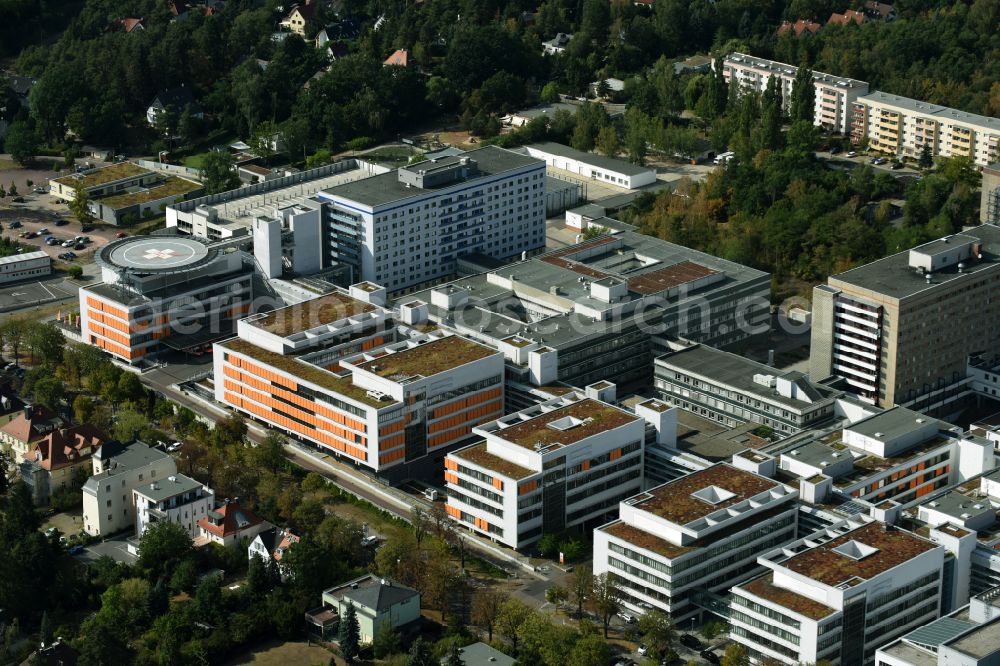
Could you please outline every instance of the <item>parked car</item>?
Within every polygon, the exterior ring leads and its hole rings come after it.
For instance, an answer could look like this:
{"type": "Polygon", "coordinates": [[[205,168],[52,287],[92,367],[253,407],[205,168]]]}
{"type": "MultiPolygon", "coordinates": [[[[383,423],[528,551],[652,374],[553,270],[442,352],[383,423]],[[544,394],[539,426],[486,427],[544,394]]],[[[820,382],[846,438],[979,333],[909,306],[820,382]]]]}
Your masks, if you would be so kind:
{"type": "Polygon", "coordinates": [[[79,544],[72,546],[68,551],[68,554],[72,556],[78,555],[84,551],[84,547],[79,544]]]}
{"type": "Polygon", "coordinates": [[[854,158],[857,157],[858,153],[856,151],[852,150],[846,153],[846,157],[850,158],[854,158]]]}
{"type": "Polygon", "coordinates": [[[75,250],[81,251],[86,249],[86,245],[81,242],[77,242],[73,247],[74,251],[75,250]]]}
{"type": "Polygon", "coordinates": [[[62,242],[62,246],[65,247],[72,247],[76,244],[75,241],[70,239],[62,242]]]}
{"type": "Polygon", "coordinates": [[[120,239],[128,237],[126,236],[128,235],[124,232],[118,232],[115,236],[116,239],[120,239]]]}
{"type": "Polygon", "coordinates": [[[720,664],[720,660],[717,654],[710,650],[704,650],[699,653],[702,658],[708,661],[713,664],[720,664]]]}
{"type": "Polygon", "coordinates": [[[636,618],[632,614],[623,611],[618,613],[618,617],[622,619],[625,623],[630,624],[636,621],[636,618]]]}
{"type": "Polygon", "coordinates": [[[48,192],[48,188],[43,186],[37,186],[39,187],[35,187],[33,191],[37,194],[43,194],[48,192]]]}
{"type": "Polygon", "coordinates": [[[41,227],[43,228],[38,229],[37,233],[40,234],[45,234],[49,233],[49,230],[45,227],[41,227]]]}
{"type": "Polygon", "coordinates": [[[183,443],[179,441],[175,441],[165,449],[169,452],[174,452],[180,449],[183,445],[183,443]]]}
{"type": "Polygon", "coordinates": [[[15,220],[11,222],[10,222],[9,226],[11,229],[15,229],[20,228],[23,226],[21,222],[16,220],[15,220]]]}
{"type": "Polygon", "coordinates": [[[700,651],[703,647],[701,641],[695,636],[691,634],[682,634],[679,640],[682,645],[696,651],[700,651]]]}
{"type": "Polygon", "coordinates": [[[641,644],[637,650],[637,654],[640,656],[646,656],[648,653],[648,648],[645,644],[641,644]]]}
{"type": "Polygon", "coordinates": [[[41,234],[40,233],[35,231],[30,231],[25,233],[23,237],[27,239],[32,239],[37,237],[41,234]]]}
{"type": "Polygon", "coordinates": [[[95,229],[94,225],[90,224],[86,224],[81,226],[81,230],[85,232],[91,231],[95,229]]]}
{"type": "Polygon", "coordinates": [[[57,226],[64,226],[69,224],[69,221],[65,219],[61,218],[55,222],[56,227],[57,226]]]}
{"type": "Polygon", "coordinates": [[[891,165],[890,169],[895,170],[901,169],[905,166],[902,162],[898,161],[894,161],[891,165]]]}
{"type": "Polygon", "coordinates": [[[79,256],[78,255],[71,251],[66,253],[68,259],[75,259],[79,256]]]}
{"type": "Polygon", "coordinates": [[[12,198],[12,202],[19,203],[24,203],[25,199],[21,196],[16,196],[12,198]]]}
{"type": "Polygon", "coordinates": [[[45,241],[48,246],[57,246],[61,244],[61,240],[54,238],[52,238],[45,241]]]}

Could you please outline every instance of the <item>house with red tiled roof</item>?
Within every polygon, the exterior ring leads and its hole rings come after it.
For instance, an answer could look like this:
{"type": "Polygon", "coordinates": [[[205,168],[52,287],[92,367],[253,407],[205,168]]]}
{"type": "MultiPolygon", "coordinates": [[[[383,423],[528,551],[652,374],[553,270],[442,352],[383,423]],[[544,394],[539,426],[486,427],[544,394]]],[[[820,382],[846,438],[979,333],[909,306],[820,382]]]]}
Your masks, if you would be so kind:
{"type": "Polygon", "coordinates": [[[787,21],[783,21],[777,32],[779,37],[786,35],[790,32],[794,33],[796,37],[800,37],[805,33],[810,35],[818,32],[823,27],[815,21],[807,21],[803,19],[799,19],[794,23],[787,21]]]}
{"type": "Polygon", "coordinates": [[[145,30],[144,22],[144,18],[125,17],[116,19],[108,27],[106,31],[110,32],[114,31],[121,30],[128,34],[134,32],[145,30]]]}
{"type": "Polygon", "coordinates": [[[14,458],[14,464],[21,464],[25,459],[25,455],[34,443],[41,439],[45,434],[63,426],[65,422],[60,417],[43,405],[24,405],[21,411],[15,415],[0,427],[0,448],[12,453],[14,458]]]}
{"type": "Polygon", "coordinates": [[[834,24],[846,26],[851,25],[861,25],[867,21],[866,15],[862,12],[851,9],[846,9],[843,14],[834,12],[830,17],[826,24],[834,24]]]}
{"type": "Polygon", "coordinates": [[[270,527],[268,523],[247,509],[242,507],[238,500],[226,500],[222,505],[209,512],[207,516],[197,523],[201,534],[195,541],[196,545],[203,545],[209,543],[217,543],[224,546],[230,546],[245,538],[252,540],[261,532],[270,527]]]}
{"type": "Polygon", "coordinates": [[[109,437],[90,423],[76,426],[59,428],[50,431],[31,443],[20,466],[21,477],[31,489],[35,503],[41,505],[47,504],[53,492],[60,489],[73,487],[80,469],[84,478],[90,475],[93,454],[109,437]]]}
{"type": "Polygon", "coordinates": [[[284,556],[292,545],[300,541],[300,537],[296,535],[286,528],[271,527],[261,531],[252,541],[248,548],[248,557],[251,559],[256,556],[266,560],[273,559],[277,564],[282,576],[286,575],[287,567],[283,567],[281,563],[284,556]]]}
{"type": "Polygon", "coordinates": [[[306,0],[303,4],[293,7],[286,16],[278,25],[283,29],[298,34],[301,38],[306,38],[306,27],[316,16],[317,4],[312,0],[306,0]]]}
{"type": "Polygon", "coordinates": [[[383,61],[383,65],[387,66],[391,65],[405,67],[409,66],[409,55],[407,49],[398,49],[383,61]]]}

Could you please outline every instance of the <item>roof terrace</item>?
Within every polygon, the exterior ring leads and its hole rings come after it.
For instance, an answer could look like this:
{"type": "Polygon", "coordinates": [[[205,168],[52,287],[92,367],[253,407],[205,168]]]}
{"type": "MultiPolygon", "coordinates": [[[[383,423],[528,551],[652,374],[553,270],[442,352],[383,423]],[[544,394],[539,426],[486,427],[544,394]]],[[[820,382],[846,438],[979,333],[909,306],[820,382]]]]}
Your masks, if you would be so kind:
{"type": "Polygon", "coordinates": [[[412,378],[432,376],[499,353],[492,349],[461,337],[453,335],[435,339],[396,351],[385,349],[379,351],[385,352],[370,360],[356,363],[358,368],[395,381],[402,381],[412,378]]]}
{"type": "Polygon", "coordinates": [[[599,433],[614,429],[637,420],[636,416],[612,406],[593,399],[582,399],[505,427],[503,422],[494,422],[500,426],[495,429],[484,428],[484,430],[500,438],[526,448],[542,448],[567,446],[599,433]]]}
{"type": "Polygon", "coordinates": [[[785,588],[773,585],[773,573],[769,573],[761,577],[739,586],[743,590],[799,614],[814,620],[820,620],[834,613],[835,609],[785,588]]]}

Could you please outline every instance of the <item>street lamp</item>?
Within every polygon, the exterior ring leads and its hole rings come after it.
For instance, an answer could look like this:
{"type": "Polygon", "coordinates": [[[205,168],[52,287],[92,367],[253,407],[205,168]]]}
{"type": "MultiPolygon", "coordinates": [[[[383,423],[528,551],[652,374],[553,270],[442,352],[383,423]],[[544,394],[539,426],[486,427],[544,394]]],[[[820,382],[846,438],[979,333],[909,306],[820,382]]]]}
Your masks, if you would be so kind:
{"type": "Polygon", "coordinates": [[[695,620],[695,616],[692,616],[691,619],[691,627],[690,631],[693,633],[694,632],[695,620]]]}

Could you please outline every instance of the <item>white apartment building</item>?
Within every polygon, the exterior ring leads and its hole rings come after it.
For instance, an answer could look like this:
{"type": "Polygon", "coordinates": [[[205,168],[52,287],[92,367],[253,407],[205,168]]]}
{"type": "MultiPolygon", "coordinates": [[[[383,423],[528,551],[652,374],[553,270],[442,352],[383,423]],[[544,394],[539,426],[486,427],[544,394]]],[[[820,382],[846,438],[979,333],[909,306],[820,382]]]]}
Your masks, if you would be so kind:
{"type": "Polygon", "coordinates": [[[545,533],[557,534],[571,527],[603,522],[622,499],[641,490],[643,474],[643,445],[647,422],[636,415],[593,398],[571,393],[476,427],[472,432],[485,440],[450,453],[445,460],[445,478],[448,494],[447,513],[460,524],[515,549],[537,541],[545,533]]]}
{"type": "Polygon", "coordinates": [[[970,157],[978,166],[985,167],[1000,159],[1000,119],[973,114],[942,106],[883,92],[875,92],[857,99],[853,107],[852,140],[858,142],[867,138],[869,147],[880,152],[903,157],[919,158],[924,145],[929,145],[932,154],[948,157],[970,157]]]}
{"type": "MultiPolygon", "coordinates": [[[[140,485],[176,474],[176,464],[169,454],[137,442],[108,458],[94,456],[93,461],[94,473],[85,483],[82,489],[83,497],[83,528],[86,533],[95,536],[105,536],[131,528],[135,523],[135,506],[133,500],[133,490],[140,485]]],[[[107,443],[102,449],[113,446],[107,443]]]]}
{"type": "Polygon", "coordinates": [[[135,520],[136,539],[140,539],[148,526],[156,522],[167,521],[176,523],[184,527],[193,538],[197,537],[200,533],[197,523],[212,511],[214,504],[214,491],[195,480],[182,474],[174,474],[164,479],[139,486],[133,491],[134,503],[136,511],[135,520]]]}
{"type": "Polygon", "coordinates": [[[759,563],[771,570],[761,577],[733,587],[729,618],[731,639],[746,648],[752,663],[776,662],[786,664],[829,662],[837,666],[861,666],[874,664],[875,651],[882,645],[939,616],[945,555],[944,547],[896,527],[861,517],[840,522],[759,557],[759,563]]]}
{"type": "MultiPolygon", "coordinates": [[[[867,82],[814,71],[815,101],[814,124],[846,135],[851,131],[854,106],[857,98],[868,94],[869,86],[867,82]]],[[[740,88],[762,93],[766,90],[771,77],[779,77],[783,103],[786,109],[790,106],[792,90],[798,70],[796,66],[735,52],[726,56],[722,63],[724,77],[729,84],[736,82],[740,88]]]]}
{"type": "Polygon", "coordinates": [[[798,491],[779,482],[729,464],[720,463],[635,495],[620,503],[618,519],[594,530],[594,574],[608,573],[614,576],[622,592],[622,604],[638,614],[651,607],[669,613],[676,623],[685,620],[699,609],[692,604],[692,597],[705,592],[724,592],[760,568],[756,560],[759,553],[795,540],[798,491]]]}
{"type": "MultiPolygon", "coordinates": [[[[411,330],[398,340],[396,328],[387,324],[385,311],[373,304],[338,292],[238,322],[238,336],[214,345],[215,400],[337,457],[400,481],[412,473],[440,475],[446,450],[470,438],[472,427],[503,415],[503,354],[480,344],[438,331],[427,334],[411,330]]],[[[351,293],[360,298],[384,297],[384,289],[367,283],[352,287],[351,293]]]]}
{"type": "Polygon", "coordinates": [[[456,259],[475,252],[502,259],[545,248],[545,164],[529,156],[490,146],[453,156],[430,160],[321,191],[314,198],[323,204],[323,240],[327,261],[351,266],[355,281],[373,281],[393,292],[429,284],[456,273],[456,259]]]}

